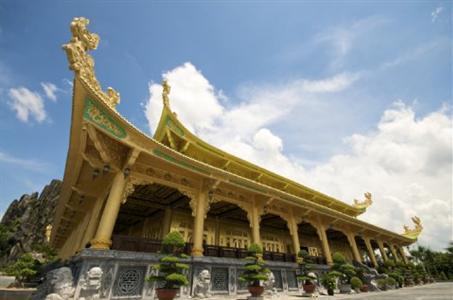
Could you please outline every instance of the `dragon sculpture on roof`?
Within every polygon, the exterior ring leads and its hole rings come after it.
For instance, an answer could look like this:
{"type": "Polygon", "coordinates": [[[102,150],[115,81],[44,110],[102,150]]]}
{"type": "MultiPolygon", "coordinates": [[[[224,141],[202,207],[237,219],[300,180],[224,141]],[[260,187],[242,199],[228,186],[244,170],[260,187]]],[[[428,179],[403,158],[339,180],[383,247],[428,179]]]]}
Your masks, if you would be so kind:
{"type": "Polygon", "coordinates": [[[120,94],[112,88],[108,87],[106,92],[103,91],[100,84],[95,75],[94,66],[95,65],[94,60],[87,52],[96,49],[100,40],[97,34],[89,32],[87,28],[89,20],[83,17],[75,17],[70,25],[72,37],[69,43],[63,45],[63,48],[66,52],[69,63],[69,67],[85,84],[111,108],[115,108],[120,101],[120,94]]]}
{"type": "Polygon", "coordinates": [[[369,192],[365,192],[364,195],[365,199],[361,201],[356,199],[354,199],[354,201],[353,206],[358,209],[365,211],[373,202],[372,199],[372,194],[369,192]]]}
{"type": "Polygon", "coordinates": [[[411,218],[411,219],[415,225],[413,229],[409,228],[409,226],[404,225],[403,228],[404,228],[404,232],[402,235],[409,238],[413,239],[417,239],[418,237],[421,233],[423,229],[420,218],[416,216],[415,216],[411,218]]]}

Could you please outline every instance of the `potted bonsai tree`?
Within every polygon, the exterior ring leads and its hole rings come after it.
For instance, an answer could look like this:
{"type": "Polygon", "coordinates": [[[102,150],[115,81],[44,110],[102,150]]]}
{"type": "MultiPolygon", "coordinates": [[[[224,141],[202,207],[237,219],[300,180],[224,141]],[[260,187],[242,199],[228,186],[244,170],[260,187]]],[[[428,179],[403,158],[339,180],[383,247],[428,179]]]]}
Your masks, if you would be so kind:
{"type": "Polygon", "coordinates": [[[245,270],[241,276],[240,275],[240,280],[248,283],[248,289],[252,296],[253,297],[258,297],[262,295],[264,291],[264,286],[260,283],[267,280],[269,276],[270,270],[265,267],[265,262],[262,257],[263,249],[257,244],[251,244],[247,250],[248,254],[246,258],[245,270]]]}
{"type": "Polygon", "coordinates": [[[313,276],[310,273],[312,269],[312,262],[311,258],[306,250],[301,250],[298,254],[298,261],[300,273],[297,277],[297,279],[301,281],[303,285],[303,289],[306,294],[313,294],[315,290],[316,286],[313,281],[317,278],[313,276]]]}
{"type": "Polygon", "coordinates": [[[165,237],[162,242],[162,253],[166,255],[160,259],[159,263],[153,266],[154,269],[158,270],[158,275],[149,276],[145,279],[151,282],[157,282],[160,287],[156,289],[157,296],[159,300],[170,300],[174,299],[180,287],[189,284],[187,277],[184,272],[189,269],[188,265],[181,262],[181,259],[188,257],[183,252],[185,242],[180,233],[175,231],[168,234],[165,237]]]}
{"type": "Polygon", "coordinates": [[[350,293],[351,291],[351,286],[350,281],[352,277],[356,275],[356,272],[354,266],[346,262],[346,260],[342,253],[336,252],[333,256],[333,265],[331,269],[341,274],[339,277],[339,288],[341,293],[350,293]]]}
{"type": "Polygon", "coordinates": [[[332,296],[334,295],[334,291],[336,287],[336,280],[341,274],[335,271],[332,271],[325,274],[321,277],[321,283],[327,290],[328,295],[332,296]]]}

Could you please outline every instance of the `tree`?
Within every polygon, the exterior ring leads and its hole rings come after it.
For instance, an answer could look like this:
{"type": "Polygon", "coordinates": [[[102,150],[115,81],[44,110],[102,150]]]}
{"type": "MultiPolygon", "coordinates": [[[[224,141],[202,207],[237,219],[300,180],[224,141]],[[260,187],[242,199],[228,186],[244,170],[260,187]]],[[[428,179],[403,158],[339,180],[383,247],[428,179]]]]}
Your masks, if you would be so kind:
{"type": "Polygon", "coordinates": [[[154,282],[159,282],[163,284],[163,289],[177,289],[181,286],[189,284],[187,277],[184,272],[190,268],[187,264],[181,263],[180,259],[188,257],[181,252],[185,244],[184,240],[180,233],[175,231],[176,232],[171,232],[162,240],[162,253],[167,254],[160,259],[160,263],[153,266],[153,268],[159,271],[159,274],[147,277],[147,281],[154,282]]]}
{"type": "Polygon", "coordinates": [[[341,283],[344,284],[349,284],[352,277],[356,275],[356,271],[353,265],[347,263],[345,258],[342,253],[336,252],[333,256],[333,264],[331,270],[337,272],[339,272],[335,274],[342,274],[339,277],[341,283]]]}
{"type": "Polygon", "coordinates": [[[23,283],[30,280],[37,272],[37,267],[38,263],[37,262],[30,253],[26,253],[21,256],[17,261],[7,266],[5,270],[7,274],[11,276],[15,276],[20,285],[23,285],[23,283]]]}
{"type": "Polygon", "coordinates": [[[270,271],[269,269],[265,267],[265,262],[262,258],[263,249],[257,244],[251,244],[248,249],[248,256],[245,258],[246,262],[244,269],[245,269],[239,280],[247,282],[249,286],[258,287],[260,286],[260,281],[264,281],[268,279],[270,271]]]}

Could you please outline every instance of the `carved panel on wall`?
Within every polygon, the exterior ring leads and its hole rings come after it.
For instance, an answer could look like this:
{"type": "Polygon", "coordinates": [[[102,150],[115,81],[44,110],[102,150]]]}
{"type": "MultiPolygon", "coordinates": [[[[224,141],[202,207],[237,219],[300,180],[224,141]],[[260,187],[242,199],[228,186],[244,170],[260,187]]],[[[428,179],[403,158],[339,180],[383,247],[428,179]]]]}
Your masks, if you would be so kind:
{"type": "Polygon", "coordinates": [[[236,294],[236,288],[237,290],[236,281],[236,268],[232,267],[230,267],[229,270],[229,295],[236,294]]]}
{"type": "Polygon", "coordinates": [[[146,266],[119,266],[113,290],[113,297],[136,296],[140,296],[142,293],[145,278],[146,270],[146,266]]]}
{"type": "Polygon", "coordinates": [[[109,298],[111,287],[113,283],[114,277],[115,266],[112,264],[113,265],[108,265],[103,268],[104,274],[102,281],[101,287],[99,292],[100,296],[100,299],[109,298]]]}
{"type": "Polygon", "coordinates": [[[228,268],[212,268],[211,283],[212,284],[211,289],[213,291],[223,291],[228,292],[228,283],[229,277],[228,272],[228,268]]]}

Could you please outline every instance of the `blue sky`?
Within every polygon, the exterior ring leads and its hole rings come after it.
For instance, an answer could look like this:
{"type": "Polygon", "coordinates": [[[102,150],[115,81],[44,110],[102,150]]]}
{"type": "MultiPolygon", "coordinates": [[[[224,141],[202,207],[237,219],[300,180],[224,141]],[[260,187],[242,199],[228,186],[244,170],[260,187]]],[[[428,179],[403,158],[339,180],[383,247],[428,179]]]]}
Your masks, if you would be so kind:
{"type": "MultiPolygon", "coordinates": [[[[71,108],[71,73],[61,46],[70,39],[69,23],[74,16],[84,16],[91,20],[90,30],[101,35],[100,45],[94,53],[97,76],[105,88],[110,85],[121,93],[120,112],[143,131],[148,132],[155,121],[146,109],[159,107],[154,103],[163,74],[175,81],[175,109],[179,107],[182,118],[202,137],[218,146],[350,202],[352,197],[359,197],[367,188],[380,190],[382,199],[411,206],[408,194],[421,187],[432,199],[440,201],[437,209],[445,211],[451,198],[451,156],[445,153],[451,150],[451,74],[452,11],[450,1],[364,1],[280,2],[258,1],[209,2],[91,1],[49,1],[38,3],[34,1],[0,1],[0,173],[0,211],[4,211],[10,201],[25,193],[39,190],[53,178],[62,178],[67,151],[71,108]],[[401,161],[398,157],[391,160],[386,153],[374,153],[373,159],[382,155],[385,159],[376,161],[376,166],[386,171],[386,177],[373,178],[383,182],[383,187],[365,183],[363,187],[352,184],[349,176],[334,168],[334,164],[346,156],[356,160],[341,168],[363,164],[361,152],[364,141],[370,145],[385,138],[400,146],[402,158],[419,156],[414,150],[423,147],[423,137],[406,147],[400,140],[386,130],[400,126],[399,120],[410,120],[401,126],[414,126],[417,135],[426,130],[431,133],[447,131],[447,135],[432,138],[437,141],[447,136],[447,143],[422,152],[436,152],[435,157],[447,157],[440,162],[450,167],[438,177],[409,171],[397,176],[385,165],[398,166],[401,161]],[[201,93],[219,112],[206,111],[210,128],[196,126],[203,116],[191,120],[191,112],[184,111],[184,101],[194,103],[190,108],[204,111],[197,99],[178,99],[178,80],[184,81],[188,78],[201,78],[191,87],[201,93]],[[249,126],[246,121],[241,127],[247,134],[230,129],[227,116],[239,111],[241,116],[256,110],[240,110],[246,106],[267,107],[261,98],[274,100],[269,119],[249,126]],[[215,137],[212,128],[235,134],[241,146],[224,144],[215,137]],[[397,195],[393,190],[381,191],[397,180],[407,181],[408,189],[401,187],[405,194],[397,195]],[[431,180],[448,183],[439,194],[431,180]],[[31,106],[19,115],[17,102],[31,106]],[[332,181],[346,183],[336,189],[332,181]],[[282,161],[292,161],[285,170],[282,161]]],[[[445,234],[451,233],[451,205],[445,216],[445,234]]],[[[435,240],[439,248],[447,239],[433,236],[425,242],[435,240]]],[[[423,215],[425,202],[421,200],[418,210],[406,212],[423,215]]],[[[376,210],[367,220],[376,223],[381,222],[376,210]]],[[[401,224],[410,220],[408,215],[394,215],[401,224]]],[[[390,229],[395,229],[398,224],[383,219],[390,229]]]]}

